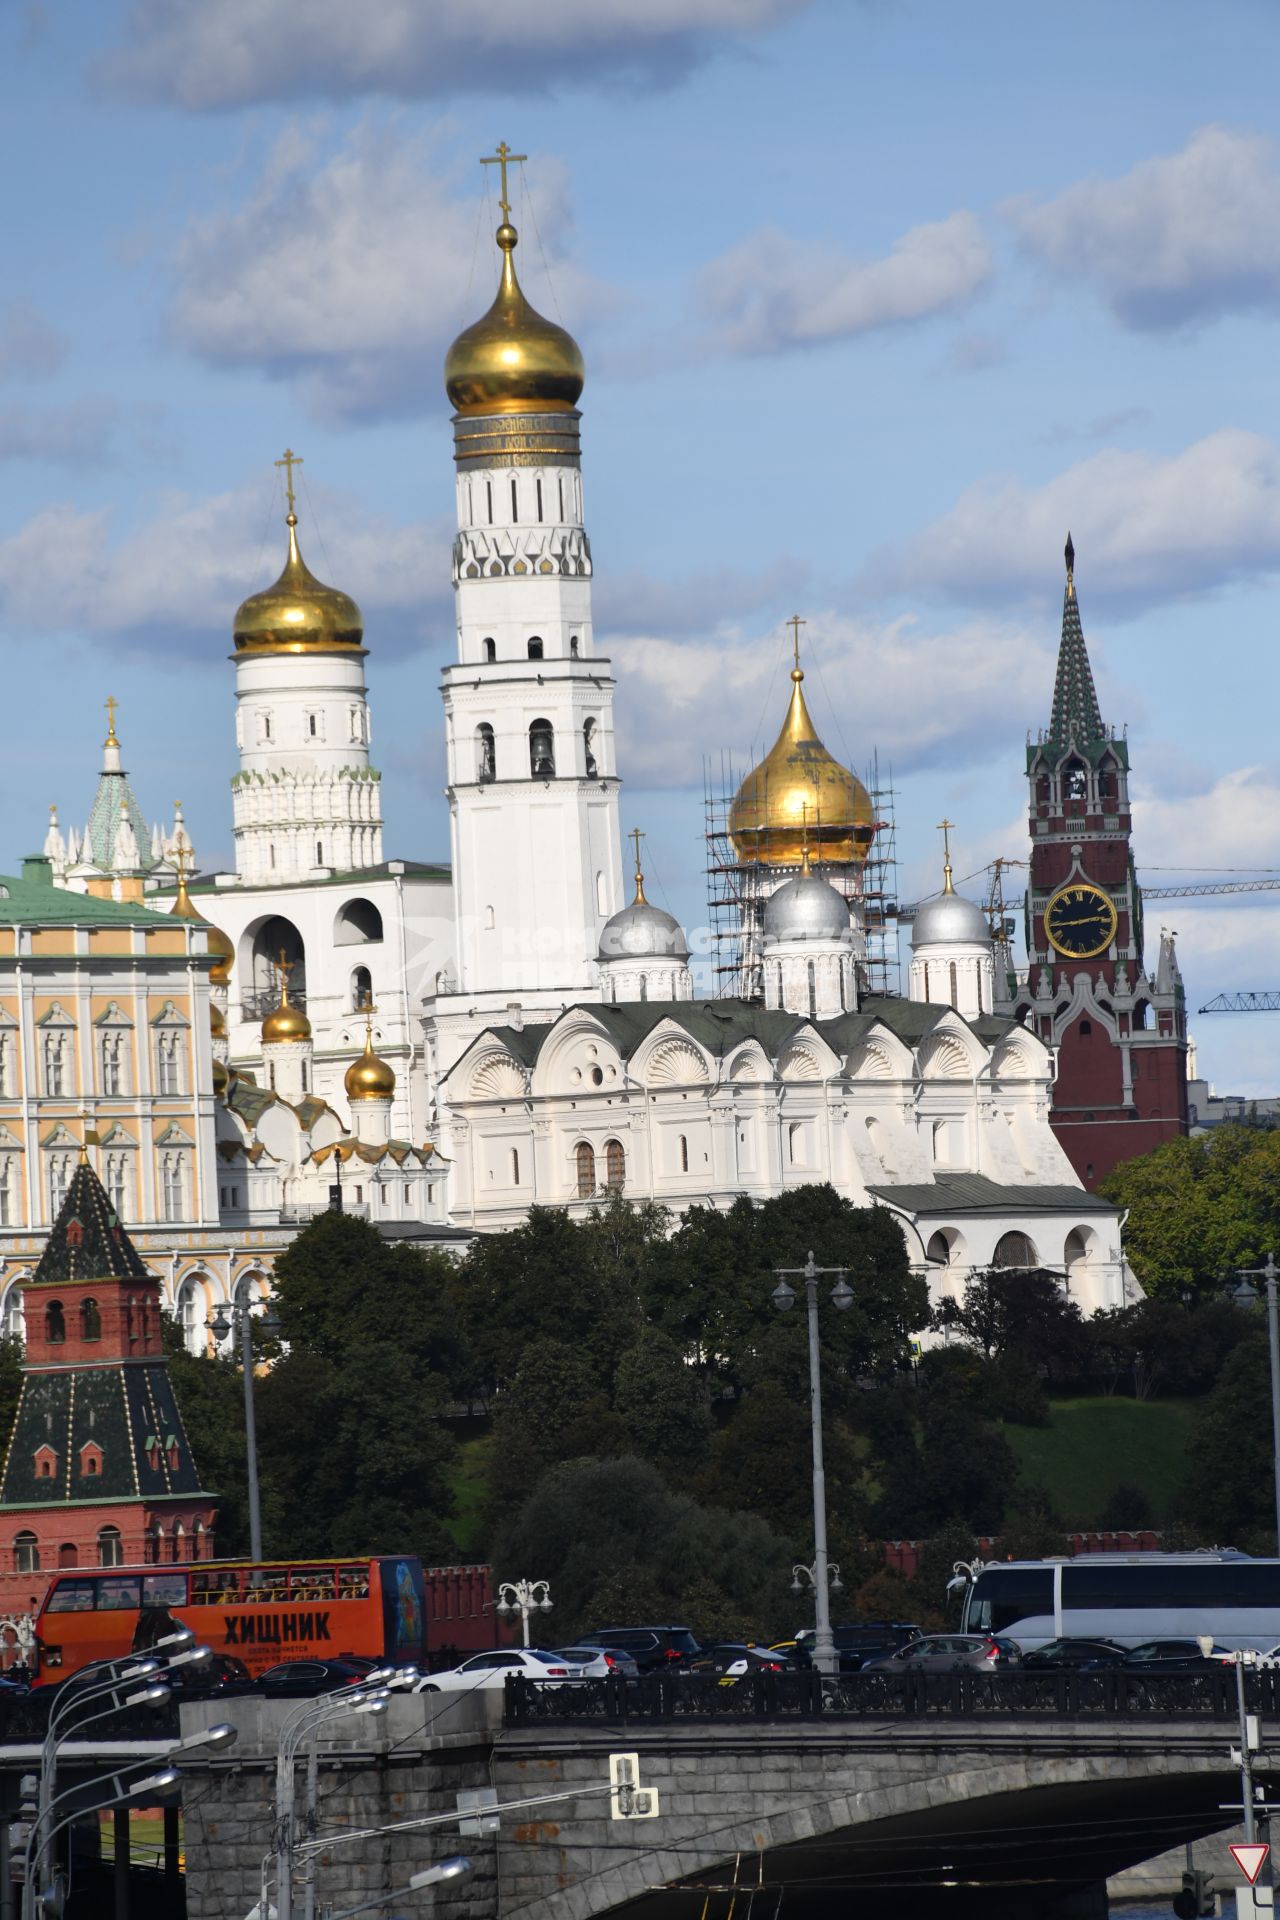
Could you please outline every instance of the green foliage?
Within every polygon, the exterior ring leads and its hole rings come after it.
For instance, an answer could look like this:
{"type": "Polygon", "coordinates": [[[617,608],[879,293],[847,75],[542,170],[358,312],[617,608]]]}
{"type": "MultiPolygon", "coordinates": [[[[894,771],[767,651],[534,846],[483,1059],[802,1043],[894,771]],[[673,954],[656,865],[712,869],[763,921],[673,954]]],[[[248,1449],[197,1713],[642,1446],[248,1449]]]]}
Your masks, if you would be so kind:
{"type": "Polygon", "coordinates": [[[969,1278],[962,1300],[946,1299],[934,1315],[935,1326],[974,1347],[989,1361],[1014,1355],[1047,1377],[1074,1378],[1087,1367],[1088,1335],[1079,1306],[1063,1294],[1055,1276],[1048,1272],[993,1268],[969,1278]]]}
{"type": "Polygon", "coordinates": [[[1186,1468],[1192,1404],[1184,1400],[1155,1399],[1143,1404],[1121,1396],[1054,1399],[1048,1428],[1010,1427],[1004,1429],[1017,1457],[1021,1479],[1046,1490],[1052,1507],[1067,1529],[1097,1527],[1106,1501],[1119,1483],[1143,1486],[1161,1523],[1171,1514],[1186,1468]]]}
{"type": "Polygon", "coordinates": [[[235,1361],[215,1356],[194,1356],[187,1350],[179,1323],[166,1316],[163,1332],[168,1370],[202,1486],[219,1497],[215,1545],[219,1555],[232,1557],[248,1552],[249,1540],[246,1476],[245,1410],[242,1372],[235,1361]]]}
{"type": "Polygon", "coordinates": [[[659,1330],[647,1329],[640,1340],[620,1356],[615,1380],[614,1409],[625,1430],[631,1451],[673,1473],[688,1473],[691,1464],[703,1458],[711,1435],[712,1421],[704,1378],[690,1367],[676,1344],[659,1330]]]}
{"type": "Polygon", "coordinates": [[[7,1447],[14,1423],[22,1387],[24,1347],[20,1339],[10,1337],[0,1339],[0,1446],[7,1447]]]}
{"type": "Polygon", "coordinates": [[[1201,1534],[1212,1535],[1212,1543],[1271,1553],[1276,1550],[1269,1361],[1266,1339],[1260,1333],[1237,1346],[1224,1365],[1214,1389],[1200,1407],[1192,1428],[1188,1471],[1182,1499],[1183,1518],[1201,1534]]]}
{"type": "Polygon", "coordinates": [[[1253,1331],[1250,1318],[1227,1299],[1210,1299],[1189,1312],[1180,1303],[1158,1298],[1097,1313],[1088,1324],[1095,1377],[1107,1382],[1109,1392],[1122,1382],[1141,1401],[1164,1389],[1183,1394],[1207,1391],[1230,1351],[1253,1331]]]}
{"type": "Polygon", "coordinates": [[[1172,1139],[1140,1159],[1121,1164],[1100,1186],[1105,1197],[1128,1210],[1125,1240],[1127,1254],[1148,1296],[1177,1300],[1187,1291],[1206,1299],[1220,1290],[1226,1270],[1257,1265],[1271,1247],[1280,1250],[1280,1132],[1233,1124],[1219,1126],[1205,1137],[1172,1139]]]}

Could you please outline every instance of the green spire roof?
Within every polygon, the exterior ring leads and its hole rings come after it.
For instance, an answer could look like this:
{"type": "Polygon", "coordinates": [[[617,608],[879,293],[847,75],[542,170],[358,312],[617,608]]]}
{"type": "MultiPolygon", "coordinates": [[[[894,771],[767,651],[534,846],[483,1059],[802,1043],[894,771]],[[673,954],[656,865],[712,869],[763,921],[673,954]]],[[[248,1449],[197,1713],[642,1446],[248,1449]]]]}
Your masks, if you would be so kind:
{"type": "Polygon", "coordinates": [[[33,1277],[32,1284],[55,1282],[61,1284],[112,1277],[144,1280],[151,1277],[123,1227],[94,1169],[83,1160],[76,1168],[55,1223],[33,1277]]]}
{"type": "Polygon", "coordinates": [[[1074,585],[1074,546],[1068,533],[1065,552],[1067,574],[1060,645],[1051,718],[1045,744],[1061,749],[1073,746],[1084,751],[1109,739],[1109,734],[1103,722],[1081,625],[1074,585]]]}

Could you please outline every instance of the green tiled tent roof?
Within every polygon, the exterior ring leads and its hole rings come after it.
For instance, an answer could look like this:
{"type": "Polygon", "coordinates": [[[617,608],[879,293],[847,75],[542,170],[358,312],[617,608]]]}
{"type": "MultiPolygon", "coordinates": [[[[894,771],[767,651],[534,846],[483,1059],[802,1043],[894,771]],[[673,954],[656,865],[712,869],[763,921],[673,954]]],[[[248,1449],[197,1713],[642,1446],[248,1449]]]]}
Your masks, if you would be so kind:
{"type": "Polygon", "coordinates": [[[92,1167],[86,1161],[78,1164],[31,1284],[53,1283],[68,1284],[110,1277],[148,1280],[148,1272],[116,1214],[106,1192],[92,1167]]]}

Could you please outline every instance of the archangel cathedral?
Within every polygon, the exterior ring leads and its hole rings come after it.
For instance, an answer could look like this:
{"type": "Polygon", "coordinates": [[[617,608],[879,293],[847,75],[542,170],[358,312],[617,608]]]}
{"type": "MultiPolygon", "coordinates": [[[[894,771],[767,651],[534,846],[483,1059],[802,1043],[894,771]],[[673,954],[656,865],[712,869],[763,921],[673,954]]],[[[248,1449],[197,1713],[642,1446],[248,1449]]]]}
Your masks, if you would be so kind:
{"type": "Polygon", "coordinates": [[[1086,1311],[1127,1298],[1117,1209],[1085,1190],[1049,1121],[1056,1058],[1041,1032],[1000,1012],[1010,993],[985,912],[955,892],[947,856],[940,890],[914,912],[907,997],[870,990],[863,871],[877,828],[868,789],[822,745],[807,706],[799,640],[775,746],[739,785],[727,818],[736,918],[730,991],[696,997],[685,930],[646,898],[640,859],[622,859],[612,665],[595,632],[581,453],[583,358],[572,336],[534,311],[520,287],[504,170],[494,303],[452,343],[445,366],[456,480],[455,656],[441,676],[450,844],[444,858],[399,857],[413,822],[384,823],[375,745],[377,642],[349,594],[318,581],[306,563],[288,452],[283,571],[236,610],[226,719],[234,869],[197,872],[193,840],[223,823],[146,828],[113,716],[84,833],[54,823],[26,881],[90,957],[103,923],[128,929],[129,952],[175,928],[171,982],[145,994],[75,975],[27,1007],[11,980],[15,1064],[6,1077],[0,1028],[0,1253],[8,1279],[37,1248],[57,1197],[47,1138],[91,1153],[142,1250],[165,1248],[164,1289],[193,1327],[249,1273],[265,1287],[274,1253],[313,1212],[337,1203],[400,1235],[454,1243],[519,1222],[534,1203],[584,1213],[615,1193],[682,1211],[826,1180],[857,1204],[889,1208],[937,1297],[989,1265],[1053,1269],[1086,1311]],[[54,1003],[68,1033],[66,1078],[43,1079],[42,1028],[54,1003]],[[5,1141],[13,1141],[13,1199],[5,1202],[5,1141]],[[42,1100],[23,1103],[23,1072],[42,1100]]]}

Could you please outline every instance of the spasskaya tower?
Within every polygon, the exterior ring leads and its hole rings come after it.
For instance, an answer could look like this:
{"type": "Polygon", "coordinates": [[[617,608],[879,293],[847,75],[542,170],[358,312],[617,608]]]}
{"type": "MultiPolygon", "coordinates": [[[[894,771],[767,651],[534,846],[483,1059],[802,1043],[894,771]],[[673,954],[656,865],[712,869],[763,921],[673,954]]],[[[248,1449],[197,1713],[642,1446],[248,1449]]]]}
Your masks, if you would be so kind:
{"type": "Polygon", "coordinates": [[[1154,977],[1145,973],[1142,899],[1132,854],[1128,746],[1102,720],[1081,624],[1074,582],[1074,548],[1068,535],[1062,630],[1050,724],[1027,748],[1032,851],[1026,906],[1027,977],[1016,992],[1015,1011],[1058,1055],[1050,1123],[1086,1187],[1092,1189],[1118,1162],[1138,1156],[1188,1129],[1185,1004],[1173,932],[1162,929],[1154,977]]]}

